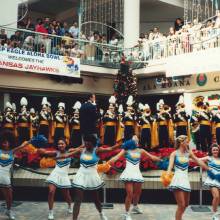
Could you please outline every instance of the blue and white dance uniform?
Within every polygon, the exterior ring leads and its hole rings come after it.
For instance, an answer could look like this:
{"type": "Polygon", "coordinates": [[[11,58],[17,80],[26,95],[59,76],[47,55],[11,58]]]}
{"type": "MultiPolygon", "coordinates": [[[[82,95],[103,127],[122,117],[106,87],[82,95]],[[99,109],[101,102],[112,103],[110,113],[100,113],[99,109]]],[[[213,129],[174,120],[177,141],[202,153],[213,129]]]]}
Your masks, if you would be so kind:
{"type": "Polygon", "coordinates": [[[0,150],[0,187],[11,187],[10,171],[13,163],[14,159],[13,151],[6,151],[0,150]]]}
{"type": "MultiPolygon", "coordinates": [[[[46,180],[46,183],[55,185],[56,187],[61,188],[71,188],[71,182],[68,175],[69,171],[69,169],[71,162],[71,158],[64,158],[66,159],[61,159],[57,160],[56,165],[56,166],[52,172],[51,173],[46,180]]],[[[57,155],[58,158],[60,156],[60,152],[58,152],[57,155]]]]}
{"type": "Polygon", "coordinates": [[[94,148],[93,151],[94,152],[89,152],[84,149],[81,155],[80,160],[80,167],[76,174],[73,178],[72,185],[75,188],[79,188],[85,190],[95,190],[100,188],[103,187],[104,183],[97,171],[97,166],[99,159],[99,158],[96,153],[96,149],[98,148],[94,148]]]}
{"type": "Polygon", "coordinates": [[[190,192],[191,190],[188,174],[189,160],[189,153],[185,153],[184,155],[180,155],[179,149],[178,151],[177,149],[174,163],[174,168],[175,170],[174,175],[171,182],[169,186],[169,188],[171,191],[176,190],[181,190],[186,192],[190,192]]]}
{"type": "MultiPolygon", "coordinates": [[[[220,175],[220,161],[219,157],[218,159],[212,158],[214,157],[209,157],[208,161],[208,165],[211,169],[212,168],[214,174],[216,175],[220,175]]],[[[215,178],[212,178],[208,175],[205,181],[204,185],[210,188],[215,187],[219,189],[220,189],[220,183],[219,179],[215,178]]]]}
{"type": "Polygon", "coordinates": [[[136,150],[127,150],[125,154],[126,162],[126,167],[122,173],[119,179],[120,180],[124,182],[136,182],[143,183],[144,181],[144,179],[140,171],[140,166],[141,154],[140,150],[134,149],[136,150]]]}

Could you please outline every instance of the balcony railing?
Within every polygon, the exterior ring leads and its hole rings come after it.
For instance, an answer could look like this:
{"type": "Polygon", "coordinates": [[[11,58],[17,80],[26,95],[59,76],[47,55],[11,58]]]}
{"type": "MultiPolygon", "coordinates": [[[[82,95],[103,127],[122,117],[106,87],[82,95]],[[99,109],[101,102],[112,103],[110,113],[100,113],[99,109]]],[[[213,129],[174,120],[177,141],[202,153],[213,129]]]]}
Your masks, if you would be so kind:
{"type": "Polygon", "coordinates": [[[68,36],[60,36],[35,32],[27,30],[20,29],[16,29],[5,27],[0,26],[0,30],[5,30],[8,39],[6,40],[0,38],[0,45],[5,46],[11,48],[19,48],[24,50],[58,55],[75,57],[80,58],[82,64],[86,64],[90,65],[101,66],[111,68],[119,68],[120,58],[121,60],[122,47],[118,47],[113,45],[96,42],[92,42],[87,40],[75,39],[68,36]]]}
{"type": "MultiPolygon", "coordinates": [[[[20,48],[25,50],[45,53],[66,56],[77,57],[81,59],[81,63],[83,64],[99,66],[110,68],[119,68],[119,66],[122,54],[124,53],[127,59],[138,64],[162,59],[177,55],[190,53],[213,48],[220,47],[220,28],[216,28],[212,27],[208,28],[203,28],[199,30],[189,31],[183,31],[179,34],[165,37],[158,37],[153,40],[140,40],[136,46],[132,48],[126,49],[122,46],[118,46],[80,39],[74,39],[67,36],[60,36],[40,33],[27,30],[4,27],[0,26],[0,30],[4,29],[7,35],[8,39],[3,41],[0,37],[0,44],[12,48],[20,48]]],[[[139,65],[133,65],[137,68],[143,66],[139,65]]]]}
{"type": "Polygon", "coordinates": [[[153,61],[162,59],[177,55],[190,53],[208,49],[211,48],[215,48],[220,47],[220,28],[216,28],[206,28],[188,33],[190,32],[183,32],[180,34],[176,34],[171,36],[165,37],[159,37],[153,40],[139,40],[138,44],[136,47],[129,49],[125,49],[125,54],[128,59],[134,62],[142,62],[153,61]]]}

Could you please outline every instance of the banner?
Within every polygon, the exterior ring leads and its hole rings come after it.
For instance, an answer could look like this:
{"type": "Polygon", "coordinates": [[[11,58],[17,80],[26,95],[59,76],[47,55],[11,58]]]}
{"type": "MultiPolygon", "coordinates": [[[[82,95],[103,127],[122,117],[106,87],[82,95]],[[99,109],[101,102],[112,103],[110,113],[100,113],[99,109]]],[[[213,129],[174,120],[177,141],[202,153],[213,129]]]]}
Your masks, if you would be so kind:
{"type": "Polygon", "coordinates": [[[169,77],[188,75],[195,74],[203,73],[216,72],[220,70],[220,61],[219,63],[220,57],[220,48],[213,48],[205,50],[191,53],[190,53],[174,56],[167,58],[166,71],[166,76],[169,77]]]}
{"type": "Polygon", "coordinates": [[[0,49],[0,68],[17,70],[22,71],[32,72],[44,74],[50,74],[63,76],[74,77],[80,77],[80,59],[71,57],[37,52],[29,51],[22,50],[18,48],[9,48],[1,46],[0,49]]]}

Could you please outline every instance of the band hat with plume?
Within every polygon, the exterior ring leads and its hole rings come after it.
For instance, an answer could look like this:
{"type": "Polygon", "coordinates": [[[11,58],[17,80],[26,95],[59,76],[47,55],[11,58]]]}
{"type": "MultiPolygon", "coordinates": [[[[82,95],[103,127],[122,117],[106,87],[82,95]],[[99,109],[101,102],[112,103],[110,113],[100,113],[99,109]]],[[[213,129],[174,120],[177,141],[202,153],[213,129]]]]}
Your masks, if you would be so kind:
{"type": "Polygon", "coordinates": [[[65,109],[65,103],[61,102],[58,104],[58,108],[62,108],[65,109]]]}
{"type": "Polygon", "coordinates": [[[158,103],[157,104],[157,105],[156,107],[158,112],[160,110],[160,106],[165,104],[163,99],[160,99],[158,103]]]}
{"type": "Polygon", "coordinates": [[[131,94],[128,98],[127,103],[126,101],[127,106],[132,106],[134,103],[133,96],[131,94]]]}
{"type": "Polygon", "coordinates": [[[23,106],[27,106],[28,104],[28,102],[26,98],[24,97],[22,97],[20,101],[20,105],[23,106]]]}
{"type": "Polygon", "coordinates": [[[43,97],[42,100],[41,105],[48,105],[47,97],[43,97]]]}
{"type": "Polygon", "coordinates": [[[35,113],[35,109],[33,108],[32,108],[29,110],[31,111],[29,112],[34,114],[35,113]]]}
{"type": "Polygon", "coordinates": [[[72,108],[76,110],[76,109],[80,109],[81,107],[81,102],[78,101],[77,100],[72,108]]]}
{"type": "Polygon", "coordinates": [[[6,102],[5,107],[6,108],[8,108],[13,109],[12,104],[10,102],[6,102]]]}
{"type": "Polygon", "coordinates": [[[179,98],[178,102],[177,102],[176,106],[183,104],[184,104],[184,98],[182,94],[179,98]]]}
{"type": "Polygon", "coordinates": [[[143,110],[150,109],[150,106],[147,104],[145,104],[143,110]]]}
{"type": "Polygon", "coordinates": [[[12,103],[12,110],[15,111],[16,111],[16,104],[14,103],[12,103]]]}
{"type": "Polygon", "coordinates": [[[138,106],[139,110],[144,110],[144,105],[141,103],[140,102],[138,106]]]}
{"type": "Polygon", "coordinates": [[[123,109],[122,103],[121,105],[120,103],[118,110],[119,113],[122,114],[124,110],[123,109]]]}
{"type": "Polygon", "coordinates": [[[115,96],[111,96],[109,99],[109,103],[115,105],[116,104],[116,100],[115,96]]]}

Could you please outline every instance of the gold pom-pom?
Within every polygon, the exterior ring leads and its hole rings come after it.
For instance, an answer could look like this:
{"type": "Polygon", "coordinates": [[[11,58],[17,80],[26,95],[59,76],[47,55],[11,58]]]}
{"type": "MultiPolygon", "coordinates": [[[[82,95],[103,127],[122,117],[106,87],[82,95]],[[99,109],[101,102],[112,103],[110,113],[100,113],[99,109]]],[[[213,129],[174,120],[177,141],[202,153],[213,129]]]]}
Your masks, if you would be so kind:
{"type": "Polygon", "coordinates": [[[98,164],[97,169],[98,172],[101,173],[105,173],[109,171],[111,167],[112,166],[108,163],[104,163],[102,164],[98,164]]]}
{"type": "Polygon", "coordinates": [[[25,148],[24,146],[23,152],[24,151],[30,154],[33,154],[37,152],[37,150],[32,144],[28,144],[25,148]]]}
{"type": "Polygon", "coordinates": [[[173,172],[169,173],[167,171],[163,171],[161,175],[160,179],[164,187],[168,187],[170,184],[172,180],[174,173],[173,172]]]}
{"type": "Polygon", "coordinates": [[[56,163],[56,161],[55,160],[51,158],[47,158],[43,157],[40,161],[40,167],[43,168],[51,168],[55,167],[56,163]]]}

